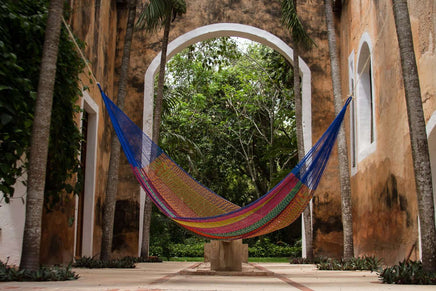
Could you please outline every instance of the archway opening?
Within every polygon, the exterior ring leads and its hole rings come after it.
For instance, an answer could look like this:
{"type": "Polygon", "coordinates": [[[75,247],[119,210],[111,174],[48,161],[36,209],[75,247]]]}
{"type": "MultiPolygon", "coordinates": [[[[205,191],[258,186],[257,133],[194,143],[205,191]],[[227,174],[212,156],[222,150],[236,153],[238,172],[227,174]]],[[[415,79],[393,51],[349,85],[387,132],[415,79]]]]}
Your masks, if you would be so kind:
{"type": "MultiPolygon", "coordinates": [[[[251,26],[229,23],[222,23],[205,26],[195,29],[177,38],[168,45],[167,60],[187,47],[195,43],[214,38],[223,37],[236,37],[245,38],[254,41],[272,48],[286,58],[289,63],[293,64],[293,50],[284,42],[276,36],[266,31],[251,26]]],[[[301,77],[302,97],[302,110],[304,143],[306,152],[312,147],[311,110],[311,77],[310,70],[306,63],[300,58],[298,72],[301,77]]],[[[143,131],[151,137],[152,132],[152,123],[155,76],[158,71],[160,64],[160,54],[158,54],[147,69],[145,77],[144,107],[143,114],[143,131]]],[[[139,237],[139,242],[143,241],[142,240],[143,207],[145,198],[145,194],[141,188],[140,232],[139,237]]]]}
{"type": "MultiPolygon", "coordinates": [[[[231,23],[219,23],[205,26],[195,29],[177,38],[168,44],[167,60],[187,47],[195,43],[205,40],[213,38],[229,36],[245,38],[262,44],[270,47],[281,54],[293,65],[293,49],[282,40],[276,36],[264,30],[246,25],[231,23]]],[[[311,122],[312,118],[311,111],[311,72],[304,60],[299,58],[299,71],[301,78],[302,99],[303,117],[303,126],[305,150],[308,151],[312,146],[312,129],[311,122]]],[[[153,60],[149,66],[145,74],[144,91],[143,128],[144,132],[151,136],[152,126],[153,105],[154,91],[154,78],[159,69],[160,61],[160,53],[153,60]]]]}

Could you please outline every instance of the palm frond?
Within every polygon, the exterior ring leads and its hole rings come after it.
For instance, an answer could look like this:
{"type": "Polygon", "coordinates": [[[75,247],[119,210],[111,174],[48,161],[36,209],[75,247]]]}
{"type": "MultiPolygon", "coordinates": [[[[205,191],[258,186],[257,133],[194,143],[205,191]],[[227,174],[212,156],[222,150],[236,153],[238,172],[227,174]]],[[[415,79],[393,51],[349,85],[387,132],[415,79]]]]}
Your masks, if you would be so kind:
{"type": "Polygon", "coordinates": [[[186,4],[185,0],[150,0],[149,2],[141,12],[138,18],[136,26],[139,29],[144,29],[152,32],[156,31],[159,27],[163,25],[168,17],[173,17],[173,19],[178,15],[186,14],[186,4]]]}
{"type": "Polygon", "coordinates": [[[295,45],[300,45],[307,49],[311,47],[316,44],[310,37],[305,30],[297,14],[294,3],[294,0],[282,0],[282,15],[281,19],[282,23],[286,28],[290,30],[295,45]]]}
{"type": "Polygon", "coordinates": [[[180,96],[181,94],[177,92],[173,92],[171,91],[164,94],[163,99],[163,110],[162,114],[164,115],[166,114],[170,114],[173,112],[180,101],[180,96]]]}
{"type": "Polygon", "coordinates": [[[172,4],[172,6],[174,17],[177,15],[181,16],[182,15],[185,13],[187,8],[185,0],[171,0],[172,4]]]}

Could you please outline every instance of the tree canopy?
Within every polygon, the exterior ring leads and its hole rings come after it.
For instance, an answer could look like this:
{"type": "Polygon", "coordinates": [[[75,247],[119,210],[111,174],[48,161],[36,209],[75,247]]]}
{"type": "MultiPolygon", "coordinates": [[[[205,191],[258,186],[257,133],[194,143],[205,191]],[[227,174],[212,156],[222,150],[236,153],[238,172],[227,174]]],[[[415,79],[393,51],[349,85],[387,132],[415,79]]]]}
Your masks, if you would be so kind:
{"type": "MultiPolygon", "coordinates": [[[[1,1],[0,8],[0,54],[2,58],[0,65],[0,153],[0,190],[4,195],[1,199],[9,200],[13,195],[14,191],[13,186],[18,178],[25,172],[27,165],[26,154],[29,148],[30,139],[42,51],[42,47],[48,10],[48,1],[44,0],[32,1],[34,0],[12,1],[1,1]]],[[[82,137],[75,121],[76,114],[81,109],[75,104],[81,93],[78,83],[79,74],[82,70],[84,65],[77,53],[67,31],[63,29],[61,35],[54,96],[48,161],[47,165],[46,190],[46,207],[58,200],[62,191],[77,192],[80,188],[80,182],[73,186],[68,183],[70,178],[78,174],[80,170],[79,154],[82,137]]]]}

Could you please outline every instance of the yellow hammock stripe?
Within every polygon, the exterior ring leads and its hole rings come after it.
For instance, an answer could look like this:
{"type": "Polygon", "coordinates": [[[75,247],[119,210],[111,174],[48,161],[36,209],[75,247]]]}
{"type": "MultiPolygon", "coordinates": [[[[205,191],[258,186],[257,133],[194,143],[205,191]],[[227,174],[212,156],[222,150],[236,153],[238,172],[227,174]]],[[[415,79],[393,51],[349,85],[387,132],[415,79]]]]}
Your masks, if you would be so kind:
{"type": "Polygon", "coordinates": [[[247,212],[242,215],[230,218],[225,220],[209,222],[199,221],[186,221],[180,220],[173,218],[173,220],[182,225],[192,227],[209,228],[213,228],[228,225],[242,220],[249,216],[261,208],[270,201],[273,197],[271,197],[257,207],[247,212]]]}

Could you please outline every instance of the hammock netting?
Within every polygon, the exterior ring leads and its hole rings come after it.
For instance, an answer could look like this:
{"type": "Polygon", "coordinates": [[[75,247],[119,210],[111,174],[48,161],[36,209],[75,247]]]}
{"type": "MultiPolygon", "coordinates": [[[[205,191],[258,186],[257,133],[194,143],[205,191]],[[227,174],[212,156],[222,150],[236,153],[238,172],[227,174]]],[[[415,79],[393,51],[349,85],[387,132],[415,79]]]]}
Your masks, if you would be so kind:
{"type": "Polygon", "coordinates": [[[345,114],[346,108],[351,99],[347,100],[346,104],[316,144],[287,176],[271,190],[257,200],[243,207],[234,204],[215,193],[197,181],[179,166],[137,126],[108,98],[99,85],[100,91],[116,133],[119,139],[125,154],[139,183],[161,212],[183,227],[197,234],[211,239],[228,240],[253,237],[263,235],[285,227],[295,221],[307,206],[317,187],[330,155],[345,114]]]}

